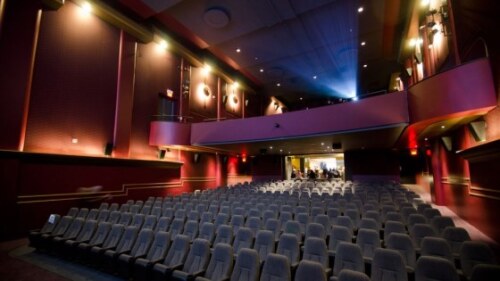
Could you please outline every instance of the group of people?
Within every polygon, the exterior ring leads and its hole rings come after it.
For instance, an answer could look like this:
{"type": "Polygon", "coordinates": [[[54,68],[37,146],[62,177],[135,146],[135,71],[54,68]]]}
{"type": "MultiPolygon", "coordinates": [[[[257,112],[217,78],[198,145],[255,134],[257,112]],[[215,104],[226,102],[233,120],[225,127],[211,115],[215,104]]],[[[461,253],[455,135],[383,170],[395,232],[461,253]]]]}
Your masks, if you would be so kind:
{"type": "Polygon", "coordinates": [[[301,171],[294,168],[293,167],[291,174],[291,179],[306,179],[313,180],[321,178],[321,179],[325,179],[342,178],[343,175],[342,170],[338,170],[333,168],[327,169],[326,168],[321,171],[312,169],[308,169],[304,176],[302,172],[301,171]]]}

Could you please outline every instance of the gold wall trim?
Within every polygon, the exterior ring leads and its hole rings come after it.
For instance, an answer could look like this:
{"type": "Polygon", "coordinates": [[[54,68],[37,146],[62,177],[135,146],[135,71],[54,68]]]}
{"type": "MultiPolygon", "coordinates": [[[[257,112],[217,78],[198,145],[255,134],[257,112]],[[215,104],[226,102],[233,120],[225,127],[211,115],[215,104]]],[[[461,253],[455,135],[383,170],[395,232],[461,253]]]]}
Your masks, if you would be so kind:
{"type": "Polygon", "coordinates": [[[495,200],[499,200],[500,202],[500,197],[496,196],[488,195],[480,193],[472,192],[470,192],[469,195],[474,196],[486,198],[495,200]]]}
{"type": "Polygon", "coordinates": [[[483,191],[488,192],[499,193],[500,195],[500,190],[486,188],[471,186],[470,189],[476,191],[483,191]]]}
{"type": "Polygon", "coordinates": [[[460,177],[442,177],[441,179],[441,183],[448,184],[458,185],[469,186],[470,184],[470,178],[460,177]]]}
{"type": "Polygon", "coordinates": [[[128,196],[130,190],[164,189],[169,188],[175,188],[182,187],[184,183],[193,182],[209,182],[216,181],[216,177],[192,177],[190,178],[181,178],[179,181],[162,183],[145,183],[123,184],[120,190],[103,191],[94,193],[68,193],[48,194],[28,195],[18,196],[17,204],[25,204],[42,203],[64,201],[87,199],[98,199],[108,195],[115,197],[121,197],[128,196]],[[61,198],[59,197],[70,196],[66,198],[61,198]],[[60,198],[53,198],[58,197],[60,198]]]}

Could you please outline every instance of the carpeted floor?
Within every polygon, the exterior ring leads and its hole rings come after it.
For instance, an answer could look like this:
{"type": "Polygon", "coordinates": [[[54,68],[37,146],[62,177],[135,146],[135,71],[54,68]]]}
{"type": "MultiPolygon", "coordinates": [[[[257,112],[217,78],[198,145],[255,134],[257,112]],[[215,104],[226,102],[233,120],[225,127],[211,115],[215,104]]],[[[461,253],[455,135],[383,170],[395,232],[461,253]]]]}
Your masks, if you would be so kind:
{"type": "Polygon", "coordinates": [[[77,281],[113,281],[124,280],[119,278],[93,269],[88,267],[52,256],[34,251],[34,249],[27,246],[29,242],[25,239],[0,243],[0,279],[12,281],[32,280],[43,281],[66,281],[70,280],[77,281]]]}

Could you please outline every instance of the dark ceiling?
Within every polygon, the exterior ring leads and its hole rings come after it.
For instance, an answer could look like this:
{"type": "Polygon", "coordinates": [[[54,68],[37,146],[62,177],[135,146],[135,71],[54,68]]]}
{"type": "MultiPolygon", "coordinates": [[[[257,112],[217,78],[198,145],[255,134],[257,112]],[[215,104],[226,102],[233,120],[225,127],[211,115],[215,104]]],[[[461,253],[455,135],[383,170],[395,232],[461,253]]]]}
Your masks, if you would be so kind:
{"type": "Polygon", "coordinates": [[[369,94],[373,92],[387,90],[391,73],[402,70],[398,60],[402,30],[406,22],[407,5],[413,1],[388,0],[194,0],[118,0],[121,4],[145,21],[153,21],[164,25],[176,36],[205,52],[209,52],[232,68],[258,88],[260,92],[277,97],[293,110],[311,106],[325,105],[342,99],[348,99],[369,94]]]}

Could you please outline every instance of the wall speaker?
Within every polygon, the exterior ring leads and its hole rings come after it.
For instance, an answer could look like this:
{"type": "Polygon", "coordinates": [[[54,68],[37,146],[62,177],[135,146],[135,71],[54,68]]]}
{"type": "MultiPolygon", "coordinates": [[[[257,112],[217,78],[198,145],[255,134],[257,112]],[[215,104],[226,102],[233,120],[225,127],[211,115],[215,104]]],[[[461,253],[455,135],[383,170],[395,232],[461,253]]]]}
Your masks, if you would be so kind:
{"type": "Polygon", "coordinates": [[[342,149],[342,144],[340,143],[332,143],[332,149],[342,149]]]}
{"type": "Polygon", "coordinates": [[[225,154],[222,158],[222,163],[225,164],[226,164],[228,160],[228,156],[226,155],[225,154]]]}
{"type": "Polygon", "coordinates": [[[453,148],[452,145],[452,138],[448,136],[444,136],[446,137],[441,137],[442,142],[447,151],[451,152],[453,148]]]}
{"type": "Polygon", "coordinates": [[[44,6],[45,7],[52,10],[57,10],[63,6],[65,1],[63,0],[42,0],[42,3],[44,6]]]}
{"type": "Polygon", "coordinates": [[[472,135],[477,142],[485,141],[486,139],[486,122],[483,120],[477,120],[470,123],[469,124],[469,128],[472,135]]]}
{"type": "Polygon", "coordinates": [[[265,154],[267,153],[267,149],[263,148],[260,149],[260,154],[264,155],[265,154]]]}
{"type": "Polygon", "coordinates": [[[114,148],[114,147],[113,143],[109,142],[105,145],[104,155],[109,156],[111,156],[112,152],[114,148]]]}
{"type": "Polygon", "coordinates": [[[160,159],[164,159],[166,154],[166,150],[162,149],[161,148],[158,152],[158,158],[160,159]]]}
{"type": "Polygon", "coordinates": [[[227,97],[228,99],[227,95],[223,95],[222,100],[222,104],[224,104],[225,105],[227,101],[227,97]]]}
{"type": "Polygon", "coordinates": [[[200,159],[200,154],[198,153],[194,153],[193,156],[193,161],[194,163],[198,163],[200,159]]]}

